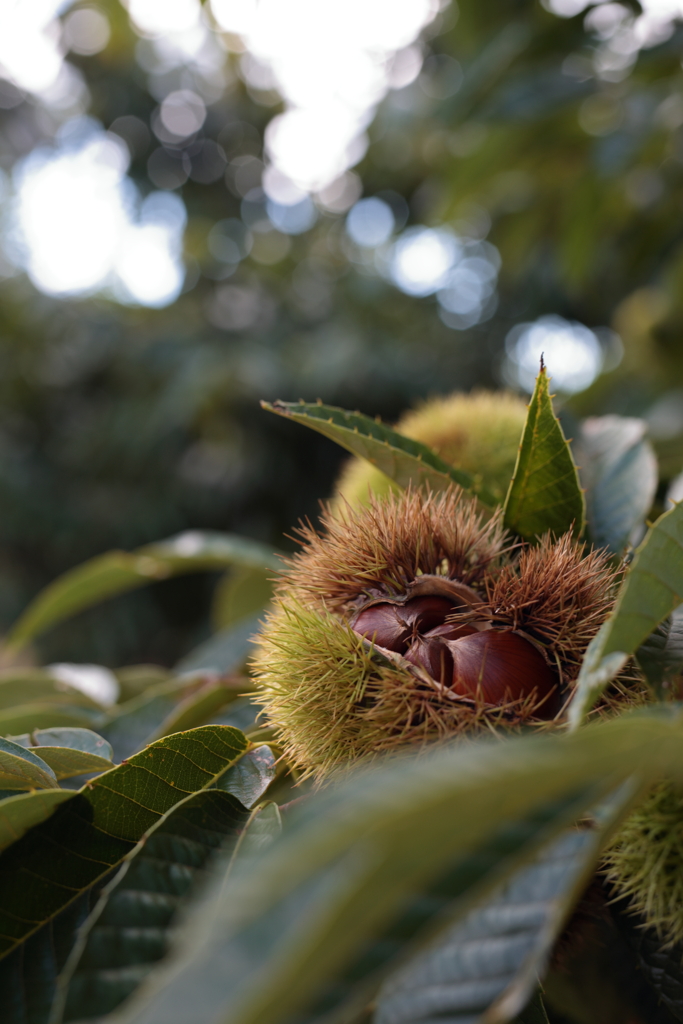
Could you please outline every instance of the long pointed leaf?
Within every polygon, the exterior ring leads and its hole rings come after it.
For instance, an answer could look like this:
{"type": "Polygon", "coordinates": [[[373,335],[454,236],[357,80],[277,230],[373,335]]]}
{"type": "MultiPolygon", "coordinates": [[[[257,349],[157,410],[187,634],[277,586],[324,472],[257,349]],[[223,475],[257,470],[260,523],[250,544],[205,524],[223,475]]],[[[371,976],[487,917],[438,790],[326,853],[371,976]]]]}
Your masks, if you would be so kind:
{"type": "Polygon", "coordinates": [[[569,832],[543,849],[533,863],[517,872],[502,888],[440,937],[386,982],[378,998],[374,1024],[425,1024],[430,1018],[447,1016],[451,1023],[479,1020],[486,1011],[487,1021],[503,1024],[524,1009],[546,967],[547,958],[574,903],[589,880],[606,837],[634,801],[637,790],[629,785],[614,798],[601,816],[600,827],[569,832]]]}
{"type": "Polygon", "coordinates": [[[143,547],[132,553],[113,551],[90,560],[64,574],[38,594],[9,632],[5,641],[10,648],[18,649],[43,632],[79,612],[108,598],[174,575],[202,570],[223,569],[236,565],[251,568],[277,570],[282,565],[271,548],[248,538],[208,531],[189,531],[163,541],[143,547]]]}
{"type": "Polygon", "coordinates": [[[178,956],[152,977],[119,1020],[131,1024],[199,1024],[230,1020],[231,1024],[273,1024],[304,1009],[367,948],[367,943],[408,906],[411,898],[446,871],[458,870],[461,911],[469,909],[467,900],[483,894],[519,864],[522,852],[528,858],[566,822],[636,770],[647,780],[664,771],[683,776],[680,752],[683,724],[680,715],[660,713],[626,717],[561,737],[537,737],[448,748],[420,758],[405,758],[352,776],[334,789],[308,800],[291,818],[282,838],[219,884],[203,911],[185,925],[178,956]],[[522,845],[513,836],[521,822],[526,822],[522,845]],[[539,816],[535,831],[529,831],[535,814],[539,816]]]}
{"type": "Polygon", "coordinates": [[[507,528],[524,539],[531,541],[549,531],[557,536],[571,529],[578,534],[583,530],[585,515],[584,500],[572,454],[559,422],[554,413],[548,389],[548,375],[542,367],[529,406],[527,421],[522,438],[516,466],[505,503],[504,521],[507,528]]]}
{"type": "Polygon", "coordinates": [[[311,428],[339,444],[350,452],[365,459],[384,473],[400,487],[415,486],[427,486],[436,491],[442,490],[455,483],[478,494],[483,503],[494,505],[496,500],[482,488],[480,482],[467,473],[446,463],[427,446],[417,441],[407,438],[379,422],[361,414],[315,403],[287,403],[278,401],[274,403],[261,402],[263,408],[311,428]]]}
{"type": "Polygon", "coordinates": [[[569,710],[570,723],[574,729],[581,723],[604,689],[646,639],[683,601],[683,502],[662,515],[650,530],[637,550],[612,614],[588,647],[578,679],[576,692],[569,710]]]}

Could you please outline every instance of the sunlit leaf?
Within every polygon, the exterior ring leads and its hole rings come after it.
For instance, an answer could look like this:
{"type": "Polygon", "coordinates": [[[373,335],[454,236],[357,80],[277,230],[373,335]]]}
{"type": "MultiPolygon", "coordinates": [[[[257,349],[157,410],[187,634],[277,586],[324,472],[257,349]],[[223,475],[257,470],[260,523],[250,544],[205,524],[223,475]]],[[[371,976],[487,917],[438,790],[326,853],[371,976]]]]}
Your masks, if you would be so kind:
{"type": "Polygon", "coordinates": [[[43,590],[33,601],[8,633],[6,643],[12,648],[19,648],[49,628],[79,612],[108,598],[175,575],[203,570],[224,569],[234,565],[250,568],[276,570],[282,565],[271,548],[248,538],[208,531],[189,531],[163,541],[143,547],[132,553],[113,551],[90,560],[64,574],[43,590]]]}
{"type": "Polygon", "coordinates": [[[534,540],[548,531],[557,536],[571,530],[578,534],[583,530],[585,515],[584,500],[572,454],[553,409],[548,389],[548,374],[542,367],[531,401],[514,474],[505,503],[504,521],[507,528],[526,540],[534,540]]]}
{"type": "Polygon", "coordinates": [[[425,485],[435,491],[442,490],[455,483],[478,494],[482,501],[488,504],[495,504],[494,500],[471,475],[446,463],[428,447],[417,441],[407,438],[379,422],[359,413],[314,403],[261,402],[263,408],[311,428],[334,441],[353,454],[365,459],[384,473],[400,487],[425,485]]]}
{"type": "Polygon", "coordinates": [[[570,721],[574,727],[579,725],[604,689],[646,639],[683,601],[683,503],[662,515],[650,530],[637,550],[613,611],[589,646],[579,676],[575,695],[569,709],[570,721]]]}

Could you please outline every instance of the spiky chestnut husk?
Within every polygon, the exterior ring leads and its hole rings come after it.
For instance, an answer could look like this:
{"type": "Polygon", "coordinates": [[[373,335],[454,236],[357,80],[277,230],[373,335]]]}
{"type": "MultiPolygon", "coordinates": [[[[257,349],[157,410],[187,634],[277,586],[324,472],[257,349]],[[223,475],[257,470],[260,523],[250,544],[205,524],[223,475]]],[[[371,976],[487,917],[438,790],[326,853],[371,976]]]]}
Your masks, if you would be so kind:
{"type": "MultiPolygon", "coordinates": [[[[432,448],[447,462],[481,478],[482,482],[495,497],[503,500],[514,470],[518,449],[527,414],[526,404],[519,398],[507,392],[491,392],[482,391],[469,394],[457,393],[444,397],[433,398],[403,415],[395,426],[399,432],[432,448]]],[[[393,486],[387,476],[362,459],[352,458],[345,464],[335,487],[336,494],[350,504],[368,504],[370,493],[380,496],[390,492],[393,486]]]]}
{"type": "Polygon", "coordinates": [[[627,898],[632,913],[640,915],[645,925],[656,931],[665,947],[683,942],[683,789],[665,781],[656,786],[647,798],[626,820],[615,836],[604,858],[603,869],[615,896],[627,898]]]}
{"type": "Polygon", "coordinates": [[[455,487],[437,496],[411,492],[372,501],[370,508],[346,508],[342,519],[325,512],[321,534],[308,525],[300,530],[303,546],[276,587],[276,604],[259,637],[255,668],[261,687],[261,702],[293,762],[306,772],[323,774],[335,765],[411,742],[421,742],[492,726],[545,722],[554,716],[571,688],[587,645],[612,607],[615,574],[602,554],[586,553],[569,537],[520,550],[509,545],[498,514],[485,521],[475,503],[455,487]]]}

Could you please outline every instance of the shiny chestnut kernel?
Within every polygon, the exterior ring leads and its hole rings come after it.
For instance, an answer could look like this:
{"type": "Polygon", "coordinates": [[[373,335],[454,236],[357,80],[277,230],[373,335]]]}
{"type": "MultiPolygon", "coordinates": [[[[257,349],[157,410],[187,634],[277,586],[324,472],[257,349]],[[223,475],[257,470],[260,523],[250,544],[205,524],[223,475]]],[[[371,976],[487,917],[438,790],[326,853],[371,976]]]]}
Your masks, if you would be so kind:
{"type": "Polygon", "coordinates": [[[551,717],[557,709],[558,679],[540,652],[529,640],[509,630],[497,630],[486,620],[458,624],[445,619],[463,605],[458,601],[439,595],[424,595],[399,602],[378,602],[363,609],[354,619],[354,630],[372,640],[376,645],[403,655],[408,662],[425,670],[433,679],[460,696],[478,699],[489,705],[498,706],[533,696],[541,704],[537,717],[551,717]]]}
{"type": "MultiPolygon", "coordinates": [[[[526,698],[534,692],[539,701],[550,697],[557,689],[558,679],[538,649],[526,639],[513,632],[503,632],[488,630],[454,640],[445,641],[453,661],[452,689],[457,694],[469,697],[479,697],[487,703],[495,705],[526,698]]],[[[550,699],[546,699],[546,706],[552,703],[550,699]]]]}
{"type": "Polygon", "coordinates": [[[401,654],[405,654],[412,640],[420,634],[443,624],[445,618],[454,608],[453,602],[446,597],[438,596],[423,596],[412,598],[401,604],[386,602],[379,602],[363,609],[353,621],[353,629],[361,635],[373,641],[376,645],[401,654]]]}

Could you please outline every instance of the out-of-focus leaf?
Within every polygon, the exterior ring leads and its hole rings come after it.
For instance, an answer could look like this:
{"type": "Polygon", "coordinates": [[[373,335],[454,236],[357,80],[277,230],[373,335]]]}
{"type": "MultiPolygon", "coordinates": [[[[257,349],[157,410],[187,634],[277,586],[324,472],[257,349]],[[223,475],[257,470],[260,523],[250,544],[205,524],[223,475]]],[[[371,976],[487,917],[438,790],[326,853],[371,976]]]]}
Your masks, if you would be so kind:
{"type": "Polygon", "coordinates": [[[683,601],[683,503],[662,515],[650,529],[636,552],[612,613],[588,647],[578,679],[576,692],[569,708],[569,718],[574,729],[580,724],[603,690],[646,639],[683,601]]]}
{"type": "Polygon", "coordinates": [[[115,761],[121,761],[142,748],[155,734],[161,725],[174,711],[178,704],[197,688],[197,684],[172,678],[168,681],[151,687],[142,694],[113,709],[109,715],[97,726],[98,731],[112,745],[115,761]]]}
{"type": "Polygon", "coordinates": [[[50,1024],[109,1013],[136,988],[154,963],[165,954],[178,909],[203,881],[208,865],[218,852],[228,863],[238,837],[241,848],[246,852],[245,839],[254,831],[254,850],[273,829],[270,813],[263,822],[259,813],[249,816],[249,809],[260,797],[274,776],[274,759],[268,748],[258,748],[243,755],[220,777],[219,786],[191,797],[169,813],[146,835],[144,843],[138,844],[109,884],[104,888],[96,906],[82,930],[63,973],[50,1024]]]}
{"type": "Polygon", "coordinates": [[[49,628],[79,612],[108,598],[174,575],[204,570],[223,569],[235,565],[251,568],[266,568],[277,571],[281,564],[272,549],[248,538],[208,531],[188,531],[177,536],[143,547],[132,553],[114,551],[90,560],[64,574],[43,590],[33,601],[8,633],[5,643],[13,649],[19,648],[49,628]]]}
{"type": "Polygon", "coordinates": [[[116,670],[115,674],[120,686],[120,697],[119,702],[123,703],[134,698],[138,697],[151,687],[171,680],[171,671],[156,665],[143,664],[127,666],[116,670]]]}
{"type": "Polygon", "coordinates": [[[671,683],[683,671],[683,605],[666,618],[635,652],[636,659],[648,682],[653,688],[659,699],[664,698],[671,683]]]}
{"type": "Polygon", "coordinates": [[[60,780],[84,774],[107,771],[113,766],[112,760],[113,752],[110,743],[91,730],[78,728],[53,728],[55,729],[37,730],[33,733],[10,737],[11,740],[41,757],[55,773],[56,778],[60,780]]]}
{"type": "Polygon", "coordinates": [[[439,937],[385,982],[377,1000],[374,1024],[426,1024],[428,1020],[448,1018],[452,1023],[476,1020],[488,1010],[488,1019],[505,1024],[528,1005],[538,979],[543,976],[549,954],[574,904],[592,874],[607,832],[611,832],[635,798],[634,786],[627,786],[601,811],[599,828],[569,832],[543,849],[533,863],[517,872],[505,885],[453,927],[441,929],[439,937]]]}
{"type": "Polygon", "coordinates": [[[19,706],[0,712],[0,734],[11,735],[42,729],[48,729],[56,727],[69,727],[86,728],[99,725],[103,718],[103,712],[91,710],[89,708],[59,704],[37,702],[19,706]]]}
{"type": "Polygon", "coordinates": [[[669,486],[666,497],[667,508],[669,508],[683,500],[683,472],[673,479],[669,486]]]}
{"type": "Polygon", "coordinates": [[[610,415],[586,419],[583,424],[577,450],[577,459],[580,463],[580,479],[586,490],[587,520],[591,538],[596,547],[606,547],[613,553],[621,552],[636,528],[644,522],[653,502],[658,481],[657,460],[651,444],[645,437],[647,423],[639,419],[610,415]]]}
{"type": "Polygon", "coordinates": [[[214,672],[224,674],[233,672],[241,668],[253,648],[251,640],[258,630],[261,616],[258,614],[236,623],[232,626],[215,634],[184,657],[175,667],[174,671],[177,676],[201,671],[214,672]]]}
{"type": "Polygon", "coordinates": [[[254,686],[247,679],[236,681],[223,680],[219,679],[206,682],[178,703],[153,733],[153,739],[176,732],[182,731],[209,722],[215,714],[245,694],[254,690],[254,686]]]}
{"type": "Polygon", "coordinates": [[[47,819],[59,805],[74,797],[75,793],[60,789],[46,789],[12,796],[0,802],[0,851],[19,840],[27,831],[47,819]]]}
{"type": "MultiPolygon", "coordinates": [[[[565,826],[631,774],[638,771],[645,783],[663,771],[682,777],[680,745],[683,728],[680,714],[658,712],[627,716],[561,737],[528,737],[445,748],[420,757],[394,759],[383,766],[358,772],[293,809],[282,837],[262,853],[237,865],[227,882],[221,879],[194,918],[187,919],[176,955],[146,983],[116,1024],[199,1024],[228,1019],[234,1024],[254,1024],[265,1019],[275,1024],[293,1014],[302,1015],[323,991],[334,994],[337,980],[351,964],[362,964],[366,973],[373,970],[366,953],[372,940],[389,928],[411,904],[418,904],[420,924],[434,908],[432,902],[415,900],[447,873],[452,919],[469,909],[476,893],[481,898],[565,826]]],[[[331,1011],[338,996],[326,1005],[331,1011]]]]}
{"type": "Polygon", "coordinates": [[[52,705],[64,704],[101,711],[103,706],[80,690],[56,678],[44,669],[11,669],[0,672],[0,714],[5,710],[32,703],[48,703],[52,705]]]}
{"type": "Polygon", "coordinates": [[[426,486],[436,491],[442,490],[455,483],[478,494],[481,500],[488,504],[495,504],[494,500],[471,475],[446,463],[428,447],[417,441],[407,438],[370,417],[338,408],[314,403],[287,403],[278,401],[274,403],[261,402],[263,408],[313,429],[334,441],[352,453],[365,459],[384,473],[400,487],[415,486],[426,486]]]}
{"type": "Polygon", "coordinates": [[[260,615],[271,600],[273,591],[273,572],[268,570],[240,568],[231,571],[220,580],[214,592],[211,615],[214,630],[223,631],[244,619],[260,615]]]}
{"type": "Polygon", "coordinates": [[[554,413],[548,389],[548,374],[542,367],[530,403],[515,470],[505,503],[504,521],[507,528],[527,540],[532,541],[548,531],[556,536],[571,530],[578,534],[583,530],[585,514],[584,500],[572,454],[559,422],[554,413]]]}
{"type": "Polygon", "coordinates": [[[628,900],[618,900],[611,905],[612,916],[638,958],[638,967],[657,994],[658,998],[678,1021],[683,1021],[683,944],[677,943],[672,945],[663,942],[656,930],[645,927],[645,922],[641,917],[630,912],[628,900]]]}
{"type": "MultiPolygon", "coordinates": [[[[245,752],[248,740],[236,730],[219,726],[209,726],[162,739],[128,761],[89,782],[49,819],[31,830],[0,855],[0,955],[6,956],[16,949],[38,929],[119,864],[147,831],[175,806],[192,794],[207,788],[245,752]],[[39,876],[42,884],[29,886],[22,884],[27,872],[39,876]]],[[[0,806],[0,812],[11,802],[4,801],[0,806]]]]}
{"type": "Polygon", "coordinates": [[[53,788],[57,785],[55,773],[49,765],[39,756],[12,740],[0,738],[0,787],[4,789],[15,789],[20,790],[53,788]]]}

